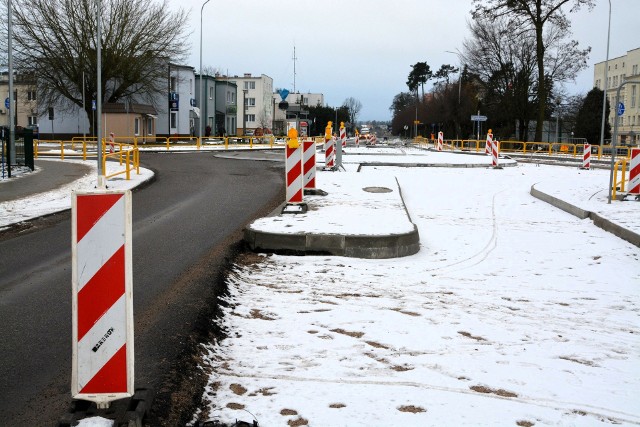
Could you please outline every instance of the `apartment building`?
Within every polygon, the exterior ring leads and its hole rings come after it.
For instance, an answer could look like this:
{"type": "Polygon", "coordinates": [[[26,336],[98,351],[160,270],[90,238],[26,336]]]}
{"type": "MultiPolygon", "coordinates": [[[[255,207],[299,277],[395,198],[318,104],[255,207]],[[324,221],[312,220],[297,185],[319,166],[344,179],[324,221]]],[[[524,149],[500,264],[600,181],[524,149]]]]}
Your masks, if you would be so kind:
{"type": "Polygon", "coordinates": [[[244,108],[237,109],[237,135],[253,135],[257,128],[272,130],[274,117],[273,88],[273,79],[267,75],[253,76],[249,73],[246,73],[242,76],[219,76],[220,81],[229,81],[237,86],[238,105],[244,105],[244,108]]]}
{"type": "Polygon", "coordinates": [[[604,82],[605,66],[604,61],[594,65],[594,87],[605,90],[611,109],[608,119],[613,131],[615,120],[618,119],[618,144],[639,145],[640,143],[640,48],[628,51],[626,55],[608,60],[607,82],[604,82]],[[625,111],[622,116],[617,116],[616,98],[617,88],[626,81],[620,92],[619,102],[623,102],[625,111]]]}
{"type": "MultiPolygon", "coordinates": [[[[13,89],[14,91],[14,107],[16,111],[14,118],[14,127],[28,127],[37,128],[39,118],[38,113],[37,92],[35,82],[32,76],[14,73],[13,89]]],[[[3,101],[0,105],[0,126],[9,126],[9,109],[5,106],[8,102],[9,96],[8,80],[9,75],[7,71],[0,73],[0,93],[3,101]]]]}

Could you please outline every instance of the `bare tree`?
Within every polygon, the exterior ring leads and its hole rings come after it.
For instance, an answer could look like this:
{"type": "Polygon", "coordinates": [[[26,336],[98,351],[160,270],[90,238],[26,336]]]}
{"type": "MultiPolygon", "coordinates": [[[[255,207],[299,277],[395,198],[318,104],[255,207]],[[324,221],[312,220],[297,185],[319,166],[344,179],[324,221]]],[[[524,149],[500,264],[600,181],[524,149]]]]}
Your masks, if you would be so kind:
{"type": "MultiPolygon", "coordinates": [[[[83,86],[87,99],[96,99],[97,89],[95,77],[97,73],[97,2],[92,0],[14,0],[15,46],[18,68],[35,76],[38,82],[39,107],[43,110],[51,106],[56,106],[63,111],[79,106],[84,108],[91,118],[91,103],[87,101],[83,107],[83,86]]],[[[101,50],[103,98],[97,102],[113,102],[133,98],[153,105],[158,98],[157,94],[167,94],[167,64],[184,60],[188,48],[184,31],[188,15],[184,11],[170,12],[166,0],[159,2],[147,0],[103,0],[100,16],[102,29],[101,50]]]]}
{"type": "Polygon", "coordinates": [[[343,103],[343,107],[348,110],[349,120],[351,124],[355,127],[358,116],[362,108],[362,103],[358,100],[352,97],[348,97],[343,103]]]}
{"type": "Polygon", "coordinates": [[[547,46],[544,35],[544,29],[550,24],[555,25],[563,32],[568,32],[570,25],[562,9],[566,5],[572,5],[570,11],[578,11],[582,5],[593,8],[596,0],[473,0],[474,9],[472,13],[474,18],[482,16],[494,18],[505,15],[510,21],[510,25],[514,32],[524,31],[533,33],[535,37],[537,68],[537,95],[538,101],[537,122],[535,136],[535,140],[541,140],[548,92],[547,77],[545,73],[545,63],[547,46]]]}

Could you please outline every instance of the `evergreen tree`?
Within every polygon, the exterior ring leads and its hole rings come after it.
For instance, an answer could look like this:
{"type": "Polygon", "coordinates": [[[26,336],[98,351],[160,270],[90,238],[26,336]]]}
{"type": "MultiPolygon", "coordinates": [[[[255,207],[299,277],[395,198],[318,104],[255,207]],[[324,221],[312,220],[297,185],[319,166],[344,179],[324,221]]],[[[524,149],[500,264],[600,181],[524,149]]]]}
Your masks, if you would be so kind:
{"type": "MultiPolygon", "coordinates": [[[[588,142],[594,145],[602,145],[600,138],[601,131],[602,109],[603,91],[597,88],[593,88],[585,97],[578,112],[574,129],[574,137],[581,138],[586,138],[588,142]]],[[[605,140],[611,138],[611,127],[608,120],[610,110],[609,101],[606,100],[605,115],[607,119],[605,122],[605,131],[604,136],[605,140]]]]}

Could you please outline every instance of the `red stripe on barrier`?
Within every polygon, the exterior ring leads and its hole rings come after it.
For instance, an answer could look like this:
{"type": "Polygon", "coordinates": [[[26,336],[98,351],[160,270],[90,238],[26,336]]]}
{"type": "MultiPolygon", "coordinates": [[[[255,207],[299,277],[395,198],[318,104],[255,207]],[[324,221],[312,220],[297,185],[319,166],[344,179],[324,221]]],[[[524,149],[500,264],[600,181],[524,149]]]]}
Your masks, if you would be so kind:
{"type": "Polygon", "coordinates": [[[126,343],[115,354],[80,391],[80,393],[90,394],[95,393],[102,393],[106,392],[110,393],[123,392],[127,392],[126,356],[126,343]]]}
{"type": "Polygon", "coordinates": [[[109,209],[123,197],[123,194],[114,194],[110,195],[82,195],[77,198],[77,209],[78,213],[77,218],[77,242],[79,242],[87,233],[109,209]]]}
{"type": "Polygon", "coordinates": [[[124,246],[122,246],[100,269],[87,283],[78,293],[78,341],[80,341],[84,336],[93,326],[114,304],[125,292],[125,257],[124,246]]]}

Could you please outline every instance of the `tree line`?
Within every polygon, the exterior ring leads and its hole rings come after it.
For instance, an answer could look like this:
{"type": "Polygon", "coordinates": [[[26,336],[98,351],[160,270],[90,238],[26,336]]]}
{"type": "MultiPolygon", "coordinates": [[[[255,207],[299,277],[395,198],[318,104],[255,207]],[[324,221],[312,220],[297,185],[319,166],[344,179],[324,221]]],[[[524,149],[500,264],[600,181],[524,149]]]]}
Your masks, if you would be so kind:
{"type": "MultiPolygon", "coordinates": [[[[415,134],[415,121],[419,121],[418,134],[429,137],[432,132],[442,131],[453,138],[472,138],[478,132],[470,117],[479,113],[489,118],[483,126],[483,132],[490,128],[498,138],[529,141],[531,132],[534,141],[541,141],[544,122],[551,120],[562,122],[563,129],[594,144],[600,143],[600,121],[592,118],[602,114],[602,91],[595,88],[587,95],[569,96],[562,85],[573,80],[580,71],[586,68],[590,48],[581,49],[577,41],[571,39],[570,22],[562,6],[571,6],[570,12],[583,7],[593,8],[594,0],[473,0],[472,20],[468,22],[470,33],[457,55],[462,69],[443,63],[435,74],[425,60],[413,65],[406,82],[409,90],[396,95],[390,107],[393,116],[392,127],[395,134],[415,134]],[[430,93],[425,93],[424,86],[431,80],[435,81],[430,93]],[[599,95],[600,105],[595,102],[599,95]]],[[[610,125],[606,124],[605,139],[610,138],[610,125]]]]}

